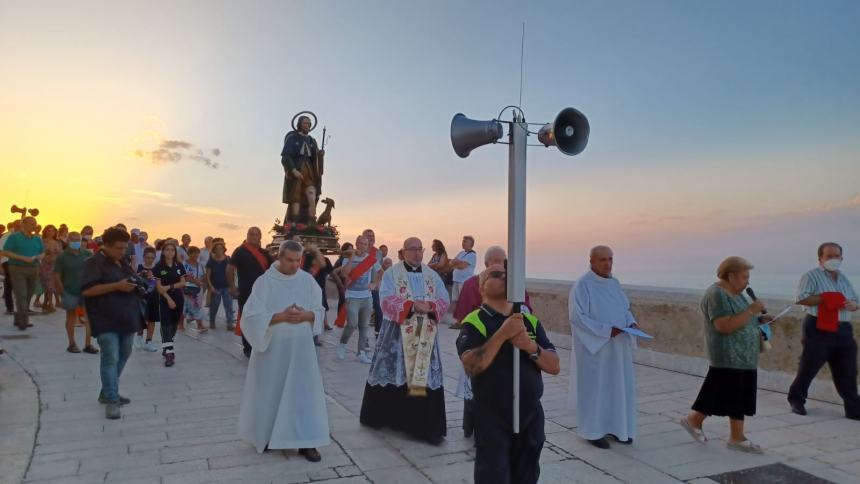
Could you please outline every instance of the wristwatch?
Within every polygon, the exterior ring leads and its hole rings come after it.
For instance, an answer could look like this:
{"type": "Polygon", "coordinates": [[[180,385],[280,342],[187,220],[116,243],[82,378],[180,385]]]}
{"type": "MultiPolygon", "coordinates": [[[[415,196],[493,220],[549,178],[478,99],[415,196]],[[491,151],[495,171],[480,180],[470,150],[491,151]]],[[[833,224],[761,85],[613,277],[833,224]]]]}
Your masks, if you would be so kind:
{"type": "Polygon", "coordinates": [[[529,358],[533,361],[537,361],[539,359],[541,352],[541,348],[539,344],[536,344],[536,352],[534,353],[529,354],[529,358]]]}

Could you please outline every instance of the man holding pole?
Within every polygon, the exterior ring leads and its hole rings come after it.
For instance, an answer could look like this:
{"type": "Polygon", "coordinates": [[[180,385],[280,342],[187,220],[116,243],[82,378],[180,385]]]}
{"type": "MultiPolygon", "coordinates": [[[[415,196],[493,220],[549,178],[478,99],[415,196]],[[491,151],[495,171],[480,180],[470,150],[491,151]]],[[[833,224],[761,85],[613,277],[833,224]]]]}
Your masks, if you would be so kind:
{"type": "Polygon", "coordinates": [[[457,346],[465,371],[472,379],[474,402],[476,458],[474,472],[475,483],[537,483],[539,476],[539,459],[544,441],[544,415],[540,400],[543,394],[542,371],[551,374],[559,374],[559,359],[539,320],[531,314],[514,312],[514,304],[506,300],[506,269],[500,265],[492,265],[480,275],[479,283],[484,305],[463,319],[457,346]],[[514,354],[518,354],[521,368],[519,382],[519,432],[514,425],[514,387],[512,383],[514,354]]]}

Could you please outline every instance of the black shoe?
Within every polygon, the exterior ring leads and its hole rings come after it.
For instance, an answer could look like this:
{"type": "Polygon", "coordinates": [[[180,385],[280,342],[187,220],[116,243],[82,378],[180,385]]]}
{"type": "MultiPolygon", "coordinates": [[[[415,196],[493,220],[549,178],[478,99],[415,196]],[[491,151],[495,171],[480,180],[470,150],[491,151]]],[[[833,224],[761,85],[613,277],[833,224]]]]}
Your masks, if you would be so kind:
{"type": "MultiPolygon", "coordinates": [[[[110,403],[104,393],[100,393],[98,398],[98,402],[102,404],[106,404],[110,403]]],[[[119,395],[119,401],[120,405],[125,405],[130,404],[130,399],[121,395],[119,395]]]]}
{"type": "Polygon", "coordinates": [[[594,446],[601,449],[609,449],[610,445],[608,441],[604,438],[599,438],[601,439],[589,440],[588,441],[589,443],[594,446]]]}
{"type": "Polygon", "coordinates": [[[309,448],[307,449],[300,449],[299,454],[304,456],[308,461],[313,462],[317,462],[321,461],[321,456],[317,449],[313,448],[309,448]]]}
{"type": "Polygon", "coordinates": [[[792,413],[803,416],[807,415],[807,412],[803,403],[797,402],[789,401],[792,413]]]}
{"type": "Polygon", "coordinates": [[[628,440],[620,440],[616,435],[612,434],[608,434],[608,436],[615,440],[618,443],[626,445],[632,445],[634,439],[630,438],[626,439],[628,440]]]}

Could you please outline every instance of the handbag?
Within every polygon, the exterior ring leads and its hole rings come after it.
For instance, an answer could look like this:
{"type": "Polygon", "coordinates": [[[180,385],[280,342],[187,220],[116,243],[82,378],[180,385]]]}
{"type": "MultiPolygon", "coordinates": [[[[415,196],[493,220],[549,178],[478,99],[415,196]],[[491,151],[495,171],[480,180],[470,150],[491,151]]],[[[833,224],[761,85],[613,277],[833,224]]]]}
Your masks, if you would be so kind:
{"type": "MultiPolygon", "coordinates": [[[[183,294],[190,296],[195,296],[201,293],[201,288],[195,285],[187,285],[183,287],[183,294]]],[[[199,278],[200,274],[199,273],[199,264],[194,268],[195,278],[199,278]]]]}

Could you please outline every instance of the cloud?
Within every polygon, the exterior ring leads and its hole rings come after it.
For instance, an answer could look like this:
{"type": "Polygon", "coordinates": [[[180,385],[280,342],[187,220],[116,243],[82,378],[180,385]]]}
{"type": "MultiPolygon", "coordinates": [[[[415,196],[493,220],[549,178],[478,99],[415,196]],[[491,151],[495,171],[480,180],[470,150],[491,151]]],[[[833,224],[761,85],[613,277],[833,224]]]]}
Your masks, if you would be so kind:
{"type": "MultiPolygon", "coordinates": [[[[196,154],[192,154],[191,150],[194,148],[194,144],[184,140],[176,140],[164,139],[158,145],[158,147],[152,150],[136,149],[133,153],[136,158],[148,160],[155,164],[172,163],[177,163],[185,159],[187,159],[198,162],[209,168],[218,169],[221,165],[217,162],[213,162],[211,158],[205,155],[203,149],[196,149],[196,154]]],[[[213,156],[218,156],[222,153],[218,147],[211,150],[213,156]]]]}
{"type": "Polygon", "coordinates": [[[211,207],[191,206],[183,206],[182,209],[187,212],[192,213],[204,215],[209,215],[225,217],[236,218],[242,217],[241,215],[225,211],[215,208],[211,207]]]}
{"type": "Polygon", "coordinates": [[[170,150],[177,149],[184,149],[186,150],[191,148],[195,145],[189,142],[180,140],[163,140],[161,143],[161,148],[170,150]]]}
{"type": "Polygon", "coordinates": [[[218,224],[218,227],[221,228],[234,231],[236,230],[240,230],[242,228],[240,225],[232,223],[223,222],[218,224]]]}
{"type": "Polygon", "coordinates": [[[218,162],[214,162],[209,158],[205,156],[197,154],[199,155],[193,155],[189,156],[190,159],[201,162],[206,166],[211,168],[216,169],[220,166],[218,162]]]}
{"type": "Polygon", "coordinates": [[[173,198],[171,194],[162,192],[148,190],[138,189],[132,189],[131,192],[139,195],[143,195],[148,197],[155,198],[162,200],[173,198]]]}

